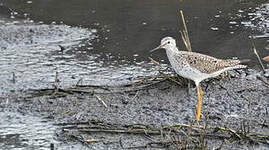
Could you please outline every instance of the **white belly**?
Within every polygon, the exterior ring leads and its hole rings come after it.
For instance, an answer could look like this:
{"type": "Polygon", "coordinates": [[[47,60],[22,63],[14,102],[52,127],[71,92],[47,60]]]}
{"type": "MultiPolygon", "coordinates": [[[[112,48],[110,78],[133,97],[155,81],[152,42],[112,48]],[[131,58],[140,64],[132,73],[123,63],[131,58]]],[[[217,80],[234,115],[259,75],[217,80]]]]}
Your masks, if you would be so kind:
{"type": "Polygon", "coordinates": [[[196,83],[198,83],[205,79],[209,77],[209,75],[205,73],[203,73],[198,70],[194,68],[191,68],[189,64],[188,63],[184,61],[180,61],[180,62],[175,60],[175,58],[173,58],[173,55],[167,54],[168,56],[168,60],[169,58],[170,63],[177,74],[185,78],[193,80],[196,83]]]}
{"type": "Polygon", "coordinates": [[[176,73],[181,76],[185,78],[190,79],[196,82],[200,82],[205,79],[208,78],[208,74],[203,73],[196,69],[190,68],[188,67],[190,66],[187,66],[183,68],[179,68],[176,66],[172,66],[176,73]]]}

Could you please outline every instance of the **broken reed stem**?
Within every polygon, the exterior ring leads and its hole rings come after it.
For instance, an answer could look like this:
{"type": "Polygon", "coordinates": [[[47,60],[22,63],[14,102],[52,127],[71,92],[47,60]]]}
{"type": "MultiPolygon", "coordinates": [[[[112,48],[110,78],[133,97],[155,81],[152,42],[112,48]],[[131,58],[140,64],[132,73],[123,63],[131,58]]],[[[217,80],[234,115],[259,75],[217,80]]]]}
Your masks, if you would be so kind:
{"type": "Polygon", "coordinates": [[[101,139],[86,139],[85,142],[90,143],[94,143],[102,141],[101,139]]]}
{"type": "Polygon", "coordinates": [[[93,95],[107,108],[108,107],[106,103],[97,95],[93,95]]]}
{"type": "Polygon", "coordinates": [[[205,130],[207,127],[207,123],[209,116],[209,110],[211,102],[210,97],[211,96],[209,93],[208,100],[208,105],[206,113],[206,119],[204,125],[205,130]]]}
{"type": "Polygon", "coordinates": [[[83,78],[81,78],[77,81],[76,86],[77,88],[81,82],[82,83],[83,78]]]}
{"type": "Polygon", "coordinates": [[[188,45],[188,44],[183,33],[181,32],[183,31],[180,31],[181,37],[184,43],[184,44],[188,51],[190,51],[192,50],[189,50],[188,45]]]}
{"type": "Polygon", "coordinates": [[[50,143],[50,150],[54,150],[55,148],[53,143],[50,143]]]}
{"type": "Polygon", "coordinates": [[[253,41],[252,40],[253,50],[255,55],[256,55],[259,62],[261,66],[264,73],[265,73],[265,68],[258,53],[257,52],[256,48],[253,41]]]}
{"type": "MultiPolygon", "coordinates": [[[[83,129],[78,129],[79,132],[96,132],[113,133],[117,133],[134,134],[144,134],[148,135],[152,134],[156,134],[160,135],[161,133],[161,129],[149,129],[151,128],[145,129],[127,129],[129,130],[123,129],[105,129],[101,128],[93,129],[81,128],[83,129]]],[[[234,134],[238,139],[242,140],[242,137],[234,130],[226,127],[208,126],[207,125],[207,129],[215,129],[216,131],[218,130],[227,131],[234,134]]],[[[163,126],[162,129],[167,129],[173,127],[184,127],[192,129],[196,128],[197,129],[204,129],[204,126],[191,125],[183,124],[173,124],[175,125],[167,126],[163,126]]],[[[269,139],[269,135],[257,134],[253,133],[249,133],[245,135],[245,136],[261,138],[269,139]]],[[[65,128],[61,129],[65,132],[69,132],[71,130],[66,128],[65,128]]]]}
{"type": "Polygon", "coordinates": [[[55,81],[53,83],[54,88],[57,89],[58,89],[57,85],[58,79],[58,72],[56,72],[55,81]]]}
{"type": "MultiPolygon", "coordinates": [[[[78,129],[79,132],[97,132],[114,133],[125,133],[142,134],[147,134],[145,135],[154,134],[161,134],[161,130],[168,129],[172,127],[181,127],[190,128],[192,131],[194,128],[199,129],[205,129],[205,126],[196,125],[190,124],[192,125],[184,124],[172,124],[174,125],[164,126],[158,129],[149,129],[151,128],[145,129],[127,129],[129,130],[123,129],[78,129]]],[[[227,131],[233,134],[239,139],[241,140],[243,138],[234,130],[226,127],[208,126],[207,125],[207,129],[213,129],[218,130],[227,131]]],[[[253,134],[249,134],[252,136],[254,136],[262,138],[269,138],[269,136],[267,135],[253,134]]],[[[65,128],[63,130],[64,132],[68,132],[70,130],[65,128]]]]}
{"type": "Polygon", "coordinates": [[[251,97],[247,100],[249,101],[249,105],[248,112],[249,118],[251,118],[252,108],[252,98],[251,97]]]}
{"type": "MultiPolygon", "coordinates": [[[[181,37],[185,45],[187,50],[190,52],[192,51],[191,46],[191,45],[188,33],[187,26],[185,20],[184,15],[182,10],[180,10],[180,12],[182,20],[184,27],[183,34],[182,31],[180,31],[181,37]]],[[[190,93],[190,88],[191,84],[189,78],[188,80],[188,93],[190,93]]]]}
{"type": "MultiPolygon", "coordinates": [[[[236,131],[227,127],[210,126],[207,126],[207,129],[212,129],[226,131],[230,132],[235,135],[235,136],[241,140],[242,138],[236,131]]],[[[163,126],[162,128],[164,129],[172,127],[188,127],[189,129],[190,125],[185,124],[181,124],[177,123],[178,124],[174,124],[169,126],[163,126]]],[[[193,130],[194,128],[199,129],[204,129],[204,126],[196,125],[192,125],[193,130]]]]}
{"type": "Polygon", "coordinates": [[[16,81],[16,77],[14,72],[12,72],[12,82],[15,83],[16,81]]]}
{"type": "Polygon", "coordinates": [[[177,84],[181,86],[183,86],[183,83],[181,83],[175,79],[171,78],[173,77],[165,76],[166,75],[163,76],[164,78],[176,83],[177,84]]]}
{"type": "Polygon", "coordinates": [[[269,82],[265,77],[261,76],[256,76],[257,78],[258,79],[262,81],[266,84],[269,85],[269,82]]]}
{"type": "MultiPolygon", "coordinates": [[[[136,134],[160,134],[160,131],[158,130],[154,130],[148,131],[144,129],[133,129],[129,130],[119,129],[80,129],[77,131],[82,132],[98,132],[113,133],[121,133],[136,134]]],[[[67,131],[69,130],[64,130],[67,131]]]]}
{"type": "MultiPolygon", "coordinates": [[[[194,128],[199,129],[205,129],[205,126],[199,126],[191,124],[192,125],[182,124],[176,124],[169,126],[165,126],[160,129],[149,129],[151,128],[145,129],[127,129],[129,130],[123,129],[105,129],[101,128],[93,129],[78,129],[78,132],[84,132],[88,133],[97,132],[111,133],[132,134],[141,134],[150,135],[155,134],[160,135],[162,129],[168,129],[172,127],[183,127],[190,128],[192,131],[194,128]]],[[[217,131],[219,130],[226,131],[231,133],[237,138],[240,140],[241,140],[245,137],[250,137],[248,138],[255,137],[261,139],[269,139],[269,135],[265,135],[253,133],[246,133],[243,138],[241,135],[241,134],[234,130],[226,127],[208,126],[207,125],[207,129],[213,129],[217,131]]],[[[69,129],[63,128],[62,130],[65,132],[69,132],[71,130],[69,129]]],[[[189,136],[189,141],[190,139],[190,137],[194,135],[191,134],[186,136],[189,136]]],[[[207,134],[204,134],[204,138],[205,136],[207,134]]]]}
{"type": "Polygon", "coordinates": [[[185,142],[187,142],[186,146],[188,146],[190,144],[191,140],[191,138],[192,128],[194,124],[194,120],[193,119],[189,128],[189,131],[187,137],[187,141],[185,142]]]}
{"type": "Polygon", "coordinates": [[[58,72],[56,72],[55,81],[53,83],[54,89],[54,93],[52,94],[57,94],[59,90],[58,85],[59,80],[58,77],[58,72]]]}
{"type": "Polygon", "coordinates": [[[247,133],[249,133],[251,128],[250,125],[251,127],[251,122],[252,118],[251,120],[252,116],[251,113],[252,115],[252,98],[251,97],[247,100],[249,101],[248,112],[248,116],[247,120],[248,126],[247,125],[248,129],[247,133]]]}
{"type": "Polygon", "coordinates": [[[153,59],[154,58],[148,57],[148,59],[156,65],[160,65],[160,63],[153,59]]]}
{"type": "MultiPolygon", "coordinates": [[[[162,140],[152,145],[147,145],[151,147],[154,145],[157,146],[168,146],[175,143],[178,143],[178,146],[184,148],[192,146],[188,144],[194,143],[194,144],[198,143],[200,148],[204,148],[205,144],[194,139],[191,138],[194,136],[200,136],[203,134],[203,138],[208,137],[213,137],[226,139],[229,138],[237,138],[237,140],[247,140],[261,142],[263,143],[264,141],[269,140],[269,135],[265,135],[257,133],[253,133],[245,132],[247,130],[243,130],[244,133],[226,127],[208,126],[206,122],[203,126],[198,125],[194,125],[194,120],[190,125],[184,124],[177,124],[165,126],[157,127],[151,127],[147,125],[133,125],[133,128],[129,125],[115,128],[111,128],[111,126],[105,127],[101,123],[101,126],[88,126],[78,127],[80,126],[69,128],[62,128],[62,131],[70,133],[74,129],[80,133],[87,133],[89,134],[94,133],[98,133],[103,132],[103,133],[126,134],[141,134],[150,137],[150,135],[159,135],[163,137],[168,137],[160,139],[162,140]],[[213,134],[206,134],[207,129],[213,129],[213,133],[217,132],[220,130],[229,132],[233,135],[229,136],[213,134]],[[183,134],[187,137],[187,141],[183,142],[180,138],[178,139],[175,137],[179,134],[183,134]],[[175,129],[174,127],[179,127],[179,129],[184,128],[189,128],[189,133],[185,133],[184,131],[175,129]],[[193,129],[200,130],[201,128],[203,133],[198,134],[193,134],[193,129]],[[170,139],[171,135],[172,134],[174,135],[174,139],[170,139]]],[[[104,141],[97,139],[91,139],[89,140],[83,140],[83,142],[88,143],[104,141]]],[[[208,109],[207,113],[209,111],[209,107],[208,109]]]]}
{"type": "Polygon", "coordinates": [[[191,45],[188,33],[187,26],[185,20],[184,15],[182,10],[180,10],[180,12],[182,20],[184,27],[183,34],[180,30],[181,36],[185,45],[187,49],[187,50],[191,52],[192,50],[191,49],[191,45]]]}

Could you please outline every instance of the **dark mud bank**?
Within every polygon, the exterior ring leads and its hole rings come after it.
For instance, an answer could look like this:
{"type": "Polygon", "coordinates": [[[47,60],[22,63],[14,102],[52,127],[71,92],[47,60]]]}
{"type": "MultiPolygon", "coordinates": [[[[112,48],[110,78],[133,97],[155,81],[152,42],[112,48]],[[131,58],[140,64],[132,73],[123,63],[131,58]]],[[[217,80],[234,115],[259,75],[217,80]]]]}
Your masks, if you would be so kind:
{"type": "Polygon", "coordinates": [[[176,78],[171,74],[163,76],[140,78],[129,84],[120,86],[98,86],[77,84],[70,88],[63,89],[55,87],[56,88],[26,91],[25,93],[10,95],[6,97],[2,97],[0,107],[3,108],[13,108],[25,113],[34,114],[40,114],[55,121],[59,129],[57,132],[57,139],[64,142],[80,144],[86,149],[110,149],[143,148],[147,147],[151,149],[159,148],[164,149],[187,148],[195,149],[201,147],[210,149],[221,147],[225,149],[248,149],[252,147],[260,149],[268,149],[269,133],[268,115],[269,101],[268,69],[266,74],[250,69],[243,71],[231,71],[229,77],[212,79],[202,83],[204,93],[203,98],[202,112],[203,116],[199,127],[195,121],[195,110],[197,102],[197,95],[195,90],[188,95],[186,86],[181,78],[176,78]],[[200,139],[202,134],[204,140],[200,139]],[[181,86],[177,83],[183,83],[181,86]],[[206,129],[202,128],[206,125],[206,129]]]}

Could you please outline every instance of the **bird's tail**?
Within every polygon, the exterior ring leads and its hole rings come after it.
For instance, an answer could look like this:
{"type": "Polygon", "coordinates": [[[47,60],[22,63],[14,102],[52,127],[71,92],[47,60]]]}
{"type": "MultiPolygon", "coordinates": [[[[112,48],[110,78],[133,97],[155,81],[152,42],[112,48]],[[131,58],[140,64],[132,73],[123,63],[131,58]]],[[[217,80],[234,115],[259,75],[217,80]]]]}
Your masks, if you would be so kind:
{"type": "Polygon", "coordinates": [[[247,68],[247,65],[246,65],[238,64],[240,65],[236,65],[235,64],[234,69],[238,69],[247,68]]]}
{"type": "Polygon", "coordinates": [[[247,64],[252,60],[249,59],[241,59],[243,60],[239,60],[239,64],[235,66],[237,67],[236,68],[240,69],[241,68],[247,68],[247,64]]]}
{"type": "Polygon", "coordinates": [[[248,65],[247,64],[252,60],[248,59],[243,59],[238,61],[240,61],[240,64],[248,65]]]}
{"type": "Polygon", "coordinates": [[[224,60],[226,67],[230,67],[234,69],[246,68],[248,66],[246,64],[251,61],[248,59],[239,60],[227,59],[228,60],[224,60]]]}

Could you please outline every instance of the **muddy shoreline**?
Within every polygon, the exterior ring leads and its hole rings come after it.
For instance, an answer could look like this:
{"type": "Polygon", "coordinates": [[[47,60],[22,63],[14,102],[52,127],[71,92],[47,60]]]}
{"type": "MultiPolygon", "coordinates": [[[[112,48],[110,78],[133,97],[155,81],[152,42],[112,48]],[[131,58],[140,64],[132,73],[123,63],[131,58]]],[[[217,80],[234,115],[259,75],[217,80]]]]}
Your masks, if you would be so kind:
{"type": "Polygon", "coordinates": [[[164,149],[269,149],[269,130],[268,117],[269,100],[268,70],[265,74],[260,71],[258,61],[252,50],[253,46],[250,38],[254,38],[253,43],[261,57],[268,56],[268,28],[269,4],[266,0],[252,1],[231,0],[215,1],[208,0],[198,2],[193,0],[183,1],[131,1],[113,0],[117,7],[111,7],[111,2],[103,0],[96,1],[82,0],[72,0],[68,3],[62,0],[58,1],[0,0],[0,48],[1,52],[0,63],[1,68],[0,79],[0,147],[4,149],[78,149],[164,149]],[[187,92],[187,81],[177,76],[169,67],[169,63],[164,52],[149,54],[149,50],[159,45],[160,39],[166,36],[176,37],[180,49],[186,50],[178,32],[184,28],[179,19],[178,11],[183,9],[190,35],[193,51],[221,58],[252,59],[248,67],[253,69],[230,71],[229,74],[205,81],[202,86],[204,92],[202,110],[202,118],[199,124],[195,121],[195,111],[197,104],[197,94],[195,89],[187,92]],[[147,57],[155,58],[162,65],[155,65],[147,57]]]}
{"type": "MultiPolygon", "coordinates": [[[[173,81],[166,78],[149,78],[140,82],[131,82],[131,85],[126,85],[113,87],[82,85],[75,85],[71,88],[55,90],[52,85],[51,89],[30,90],[24,93],[11,95],[2,98],[0,106],[1,110],[8,109],[14,109],[22,113],[34,115],[40,115],[53,121],[59,127],[56,133],[58,141],[65,143],[82,145],[86,149],[121,149],[132,148],[136,149],[148,147],[150,149],[155,149],[159,147],[162,149],[175,149],[181,147],[173,141],[173,136],[169,135],[166,129],[161,135],[158,130],[164,126],[171,126],[177,124],[191,125],[195,118],[195,111],[197,100],[197,96],[195,90],[188,95],[185,84],[180,85],[173,81]],[[139,131],[144,130],[144,132],[124,133],[139,126],[139,131]],[[82,132],[81,129],[96,129],[82,132]],[[103,131],[110,129],[113,131],[103,131]],[[157,129],[156,133],[152,129],[157,129]]],[[[258,77],[268,80],[268,73],[264,75],[259,71],[251,69],[243,71],[230,71],[230,77],[223,78],[219,77],[202,83],[204,93],[202,109],[202,119],[199,124],[203,126],[206,121],[207,126],[225,127],[232,129],[240,134],[244,132],[269,136],[268,114],[268,110],[269,85],[258,77]],[[248,129],[248,131],[243,131],[243,128],[248,129]],[[209,105],[208,116],[206,114],[209,105]]],[[[269,148],[268,142],[269,138],[255,138],[251,139],[245,138],[239,139],[235,137],[231,133],[223,131],[218,131],[207,129],[205,139],[205,148],[211,149],[221,147],[225,149],[248,149],[250,148],[265,149],[269,148]]],[[[199,141],[200,130],[193,129],[191,139],[194,141],[199,141]]],[[[184,135],[181,135],[177,132],[172,132],[183,142],[186,140],[184,135]]],[[[199,144],[190,142],[187,148],[196,148],[199,144]]],[[[188,133],[189,128],[179,126],[176,130],[183,130],[188,133]]],[[[192,124],[197,126],[197,121],[192,124]]]]}

